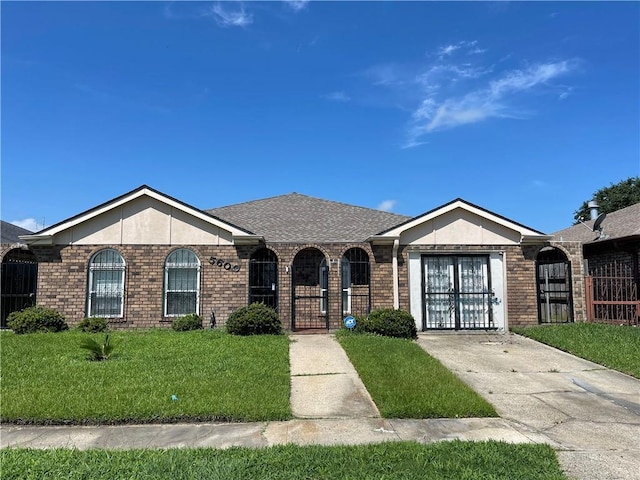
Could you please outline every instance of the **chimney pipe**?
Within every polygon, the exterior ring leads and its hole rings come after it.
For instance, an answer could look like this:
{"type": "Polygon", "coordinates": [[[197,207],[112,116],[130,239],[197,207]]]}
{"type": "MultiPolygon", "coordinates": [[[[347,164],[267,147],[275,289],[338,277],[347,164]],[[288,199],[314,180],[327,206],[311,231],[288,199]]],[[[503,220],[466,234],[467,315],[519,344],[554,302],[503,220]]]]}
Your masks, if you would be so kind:
{"type": "Polygon", "coordinates": [[[588,202],[588,207],[590,211],[590,219],[593,220],[597,219],[597,218],[599,214],[599,204],[594,200],[588,202]]]}

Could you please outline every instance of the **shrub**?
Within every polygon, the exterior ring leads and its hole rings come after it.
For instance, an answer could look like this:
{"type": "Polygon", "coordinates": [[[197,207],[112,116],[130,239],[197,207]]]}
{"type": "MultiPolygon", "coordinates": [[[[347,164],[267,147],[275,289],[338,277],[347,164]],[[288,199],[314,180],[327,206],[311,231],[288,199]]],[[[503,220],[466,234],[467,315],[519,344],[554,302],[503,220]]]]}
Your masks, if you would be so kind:
{"type": "Polygon", "coordinates": [[[20,334],[40,332],[57,332],[67,330],[68,326],[63,315],[55,310],[41,306],[33,306],[17,312],[12,312],[7,319],[7,324],[16,334],[20,334]]]}
{"type": "Polygon", "coordinates": [[[409,312],[403,310],[385,309],[381,309],[372,311],[367,318],[358,318],[355,330],[360,332],[364,332],[382,335],[384,336],[416,339],[417,335],[415,320],[409,312]]]}
{"type": "Polygon", "coordinates": [[[278,335],[282,333],[282,323],[276,311],[263,303],[253,303],[247,306],[242,307],[232,313],[226,323],[226,328],[229,333],[237,335],[247,335],[270,334],[278,335]]]}
{"type": "Polygon", "coordinates": [[[88,333],[97,333],[106,332],[108,329],[108,320],[104,318],[100,317],[87,317],[80,322],[77,327],[80,331],[88,333]]]}
{"type": "Polygon", "coordinates": [[[186,331],[202,329],[203,327],[203,322],[202,317],[194,313],[175,318],[172,322],[172,329],[175,331],[186,331]]]}
{"type": "Polygon", "coordinates": [[[88,350],[88,354],[87,359],[93,361],[100,361],[109,359],[113,350],[115,346],[110,340],[109,335],[107,334],[103,343],[99,343],[91,337],[87,338],[80,343],[80,348],[88,350]]]}

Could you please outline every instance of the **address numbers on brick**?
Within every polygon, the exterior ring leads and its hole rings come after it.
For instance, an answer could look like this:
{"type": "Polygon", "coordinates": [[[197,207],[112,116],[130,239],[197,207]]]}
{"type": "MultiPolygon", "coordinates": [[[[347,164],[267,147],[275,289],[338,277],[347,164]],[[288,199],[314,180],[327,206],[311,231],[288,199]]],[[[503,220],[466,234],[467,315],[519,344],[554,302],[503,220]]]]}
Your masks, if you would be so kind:
{"type": "Polygon", "coordinates": [[[210,264],[224,269],[225,270],[235,272],[239,272],[241,267],[238,265],[233,265],[229,262],[211,255],[209,262],[210,264]]]}

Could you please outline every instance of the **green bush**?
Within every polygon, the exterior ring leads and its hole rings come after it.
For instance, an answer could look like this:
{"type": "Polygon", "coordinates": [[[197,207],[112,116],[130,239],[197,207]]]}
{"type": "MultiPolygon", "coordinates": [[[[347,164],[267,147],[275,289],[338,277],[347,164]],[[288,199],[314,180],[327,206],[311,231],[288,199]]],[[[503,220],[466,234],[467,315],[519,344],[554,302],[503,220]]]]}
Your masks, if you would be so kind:
{"type": "Polygon", "coordinates": [[[108,320],[104,318],[100,317],[86,317],[78,324],[77,329],[83,332],[90,333],[97,333],[106,332],[108,329],[108,320]]]}
{"type": "Polygon", "coordinates": [[[68,326],[63,315],[55,310],[41,306],[33,306],[17,312],[12,312],[7,319],[7,326],[17,334],[33,333],[38,332],[57,332],[67,330],[68,326]]]}
{"type": "Polygon", "coordinates": [[[203,322],[202,317],[194,313],[175,318],[172,322],[172,329],[175,331],[187,331],[194,330],[203,329],[203,322]]]}
{"type": "Polygon", "coordinates": [[[413,339],[417,338],[417,333],[415,320],[409,312],[403,310],[387,309],[373,310],[367,317],[363,317],[357,318],[356,326],[354,330],[358,332],[363,332],[376,334],[390,337],[407,338],[413,339]]]}
{"type": "Polygon", "coordinates": [[[263,303],[254,303],[247,306],[240,308],[232,313],[226,323],[226,328],[229,333],[236,335],[248,335],[271,334],[275,335],[282,334],[282,323],[276,311],[263,303]]]}

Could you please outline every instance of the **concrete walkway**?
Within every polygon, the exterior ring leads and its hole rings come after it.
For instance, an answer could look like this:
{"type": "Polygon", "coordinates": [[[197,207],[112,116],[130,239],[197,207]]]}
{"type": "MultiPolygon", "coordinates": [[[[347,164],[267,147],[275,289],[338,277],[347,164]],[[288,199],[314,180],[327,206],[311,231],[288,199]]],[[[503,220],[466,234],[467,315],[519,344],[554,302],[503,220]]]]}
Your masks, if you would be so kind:
{"type": "Polygon", "coordinates": [[[82,449],[101,448],[117,449],[140,448],[206,447],[223,448],[234,446],[261,447],[280,444],[361,444],[388,441],[413,440],[426,443],[450,439],[473,440],[499,440],[516,443],[547,443],[556,449],[562,466],[570,477],[582,480],[621,480],[640,479],[640,381],[515,335],[497,335],[431,334],[420,336],[418,343],[428,352],[441,361],[494,405],[502,418],[484,419],[467,419],[391,420],[379,418],[378,411],[345,354],[332,335],[292,335],[290,350],[292,381],[291,402],[295,420],[281,422],[140,425],[69,427],[0,426],[0,447],[21,447],[42,448],[61,447],[82,449]]]}
{"type": "Polygon", "coordinates": [[[517,431],[534,433],[556,448],[560,462],[565,472],[573,478],[589,480],[600,479],[640,480],[640,381],[631,377],[517,335],[467,335],[443,334],[439,335],[421,335],[418,342],[426,351],[439,360],[491,403],[503,419],[516,426],[517,431]]]}
{"type": "Polygon", "coordinates": [[[291,335],[290,354],[291,382],[291,406],[293,415],[298,418],[357,418],[380,417],[379,411],[344,351],[332,335],[317,334],[313,335],[291,335]]]}

